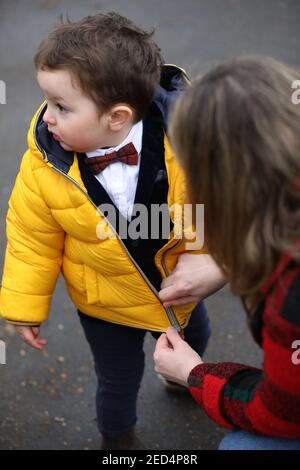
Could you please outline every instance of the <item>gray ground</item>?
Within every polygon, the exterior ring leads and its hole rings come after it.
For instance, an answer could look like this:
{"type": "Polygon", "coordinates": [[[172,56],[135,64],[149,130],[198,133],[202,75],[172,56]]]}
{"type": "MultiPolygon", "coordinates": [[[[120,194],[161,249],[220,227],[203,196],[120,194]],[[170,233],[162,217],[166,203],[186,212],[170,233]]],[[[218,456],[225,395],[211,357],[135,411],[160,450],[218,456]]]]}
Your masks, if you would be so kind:
{"type": "MultiPolygon", "coordinates": [[[[1,227],[0,236],[2,265],[5,246],[5,217],[7,202],[26,144],[26,131],[31,117],[42,98],[35,82],[32,57],[40,40],[62,13],[68,12],[71,18],[77,19],[90,13],[115,10],[131,18],[144,27],[157,26],[156,36],[167,62],[180,64],[193,77],[209,68],[213,64],[240,54],[267,54],[294,65],[300,65],[299,53],[300,47],[300,2],[296,0],[132,0],[88,1],[52,0],[0,0],[0,79],[7,83],[7,104],[0,104],[1,177],[1,227]]],[[[51,320],[43,328],[43,335],[49,339],[49,345],[44,353],[40,354],[24,345],[15,335],[11,327],[0,322],[0,339],[5,341],[7,346],[7,365],[0,365],[0,449],[98,449],[99,439],[95,423],[94,401],[95,381],[91,357],[72,306],[60,280],[53,299],[51,320]]],[[[225,432],[208,419],[189,397],[172,396],[166,392],[153,371],[152,354],[155,343],[150,335],[146,339],[147,365],[139,400],[139,431],[148,449],[214,449],[225,432]]],[[[207,301],[213,332],[206,360],[232,360],[257,365],[261,364],[261,353],[249,336],[240,303],[225,289],[207,301]]]]}

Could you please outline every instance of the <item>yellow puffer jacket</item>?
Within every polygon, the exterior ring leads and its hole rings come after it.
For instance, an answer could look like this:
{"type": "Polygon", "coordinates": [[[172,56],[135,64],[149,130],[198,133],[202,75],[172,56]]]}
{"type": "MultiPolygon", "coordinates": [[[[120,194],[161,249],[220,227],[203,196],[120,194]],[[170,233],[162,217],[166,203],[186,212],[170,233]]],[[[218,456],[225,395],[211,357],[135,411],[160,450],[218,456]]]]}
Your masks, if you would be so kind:
{"type": "MultiPolygon", "coordinates": [[[[105,217],[100,214],[88,193],[81,176],[78,161],[78,155],[72,153],[72,162],[66,171],[63,164],[55,160],[37,141],[37,124],[47,105],[43,104],[32,120],[28,134],[28,149],[24,155],[19,173],[10,199],[7,220],[7,236],[8,242],[0,298],[0,314],[11,322],[28,325],[39,324],[47,320],[52,296],[60,271],[62,271],[70,297],[77,308],[85,314],[111,322],[154,331],[164,331],[171,323],[177,328],[183,327],[187,324],[193,305],[189,305],[165,309],[158,298],[158,293],[129,253],[120,237],[99,239],[99,228],[114,232],[105,217]]],[[[184,177],[165,135],[165,163],[169,182],[168,205],[185,203],[184,177]]],[[[179,254],[185,251],[185,239],[176,239],[172,236],[155,256],[155,262],[163,279],[174,269],[179,254]]]]}

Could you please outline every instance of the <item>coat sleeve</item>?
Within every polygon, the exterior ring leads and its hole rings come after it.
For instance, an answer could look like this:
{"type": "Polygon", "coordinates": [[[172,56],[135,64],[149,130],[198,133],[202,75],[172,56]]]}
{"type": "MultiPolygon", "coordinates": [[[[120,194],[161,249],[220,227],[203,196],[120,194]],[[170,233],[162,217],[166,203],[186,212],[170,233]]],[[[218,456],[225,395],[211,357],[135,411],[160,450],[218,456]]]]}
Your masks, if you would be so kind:
{"type": "Polygon", "coordinates": [[[300,322],[299,318],[300,302],[300,277],[299,268],[289,272],[280,282],[275,290],[265,303],[263,337],[264,366],[262,370],[247,366],[233,363],[205,364],[197,366],[191,371],[189,378],[190,391],[196,400],[204,409],[209,416],[220,425],[229,428],[238,428],[268,436],[292,438],[300,438],[300,387],[299,360],[295,360],[296,354],[292,347],[300,337],[300,322]]]}
{"type": "Polygon", "coordinates": [[[64,232],[54,219],[39,190],[37,168],[47,164],[28,150],[24,155],[21,166],[9,203],[6,225],[7,242],[0,298],[0,314],[10,322],[21,324],[39,324],[47,319],[52,296],[60,270],[62,262],[62,254],[64,242],[64,232]]]}

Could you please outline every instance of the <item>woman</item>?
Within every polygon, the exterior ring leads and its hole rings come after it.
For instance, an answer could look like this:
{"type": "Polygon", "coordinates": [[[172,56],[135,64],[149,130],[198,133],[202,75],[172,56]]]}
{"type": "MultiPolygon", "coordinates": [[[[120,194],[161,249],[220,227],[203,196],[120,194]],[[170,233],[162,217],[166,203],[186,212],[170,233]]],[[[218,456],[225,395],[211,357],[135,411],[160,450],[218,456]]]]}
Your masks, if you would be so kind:
{"type": "MultiPolygon", "coordinates": [[[[210,417],[220,425],[235,431],[226,436],[219,448],[224,449],[300,449],[300,366],[294,346],[300,338],[300,108],[291,102],[292,84],[299,76],[299,72],[268,58],[243,58],[217,67],[191,86],[176,105],[171,122],[171,139],[186,174],[192,204],[205,204],[205,222],[206,244],[210,253],[225,275],[233,293],[241,297],[246,309],[249,326],[255,340],[261,345],[264,355],[263,370],[237,363],[205,363],[171,327],[159,338],[154,355],[156,371],[172,381],[188,386],[194,398],[210,417]]],[[[188,272],[186,263],[185,271],[178,269],[164,284],[161,296],[166,305],[181,303],[197,298],[200,289],[194,264],[188,272]]]]}

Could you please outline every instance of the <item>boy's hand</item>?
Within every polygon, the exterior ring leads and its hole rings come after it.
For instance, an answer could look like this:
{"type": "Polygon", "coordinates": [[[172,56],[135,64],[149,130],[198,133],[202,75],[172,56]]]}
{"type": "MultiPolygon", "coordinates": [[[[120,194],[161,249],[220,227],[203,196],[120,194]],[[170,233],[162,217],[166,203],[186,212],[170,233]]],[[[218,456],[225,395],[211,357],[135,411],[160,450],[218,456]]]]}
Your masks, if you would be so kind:
{"type": "Polygon", "coordinates": [[[196,302],[198,303],[224,286],[226,281],[221,271],[209,254],[195,254],[185,253],[179,256],[177,264],[173,271],[161,284],[162,289],[158,294],[164,306],[181,305],[196,302]]]}
{"type": "Polygon", "coordinates": [[[39,350],[43,350],[43,347],[47,344],[47,340],[43,339],[38,339],[39,332],[41,327],[16,326],[15,327],[16,331],[18,335],[22,338],[25,343],[34,348],[39,350]]]}

